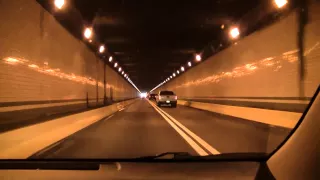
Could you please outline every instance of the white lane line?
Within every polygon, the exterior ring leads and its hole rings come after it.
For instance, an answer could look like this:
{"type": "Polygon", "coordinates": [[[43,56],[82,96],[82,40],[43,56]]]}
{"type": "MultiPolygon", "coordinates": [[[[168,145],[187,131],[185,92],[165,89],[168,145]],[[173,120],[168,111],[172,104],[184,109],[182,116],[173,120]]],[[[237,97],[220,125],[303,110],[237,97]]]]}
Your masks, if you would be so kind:
{"type": "Polygon", "coordinates": [[[111,115],[104,119],[105,120],[107,120],[114,116],[114,114],[111,115]]]}
{"type": "MultiPolygon", "coordinates": [[[[205,141],[190,130],[183,125],[177,120],[167,113],[160,108],[159,107],[155,107],[157,108],[163,113],[167,116],[176,124],[182,129],[190,136],[193,138],[200,144],[207,149],[210,153],[215,154],[220,154],[220,152],[214,148],[205,141]]],[[[151,103],[150,101],[149,103],[151,103]]]]}
{"type": "Polygon", "coordinates": [[[122,170],[121,169],[121,164],[118,162],[115,163],[118,171],[122,170]]]}
{"type": "Polygon", "coordinates": [[[209,151],[210,153],[215,154],[220,154],[220,152],[214,148],[205,141],[190,130],[183,125],[177,120],[164,111],[160,108],[158,109],[163,112],[166,115],[175,123],[188,134],[192,137],[199,143],[209,151]]]}
{"type": "Polygon", "coordinates": [[[200,155],[203,156],[205,156],[209,154],[203,149],[192,139],[180,129],[167,117],[160,111],[150,102],[148,101],[161,116],[171,125],[171,127],[175,129],[189,145],[200,155]]]}
{"type": "MultiPolygon", "coordinates": [[[[49,147],[46,147],[33,155],[31,157],[33,156],[38,157],[42,155],[44,153],[50,150],[59,145],[67,140],[67,138],[71,137],[72,135],[69,136],[61,140],[56,142],[57,143],[52,143],[54,144],[47,146],[49,147]]],[[[109,116],[104,119],[105,120],[107,120],[114,116],[114,114],[113,114],[109,116]]],[[[61,148],[59,149],[53,153],[56,154],[61,148]]]]}
{"type": "Polygon", "coordinates": [[[31,156],[29,157],[38,157],[45,153],[46,152],[56,147],[61,144],[64,140],[59,140],[61,141],[56,141],[58,142],[51,144],[53,145],[50,145],[39,151],[35,153],[31,156]]]}

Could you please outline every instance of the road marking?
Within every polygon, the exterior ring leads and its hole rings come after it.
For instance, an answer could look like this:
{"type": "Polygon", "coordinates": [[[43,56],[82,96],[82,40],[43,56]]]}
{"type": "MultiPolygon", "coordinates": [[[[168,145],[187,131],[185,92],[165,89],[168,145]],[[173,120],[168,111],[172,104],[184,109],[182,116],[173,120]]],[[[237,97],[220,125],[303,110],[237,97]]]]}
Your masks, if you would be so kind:
{"type": "Polygon", "coordinates": [[[121,164],[118,162],[115,163],[118,171],[122,170],[121,169],[121,164]]]}
{"type": "Polygon", "coordinates": [[[181,135],[183,139],[189,143],[189,144],[199,155],[204,156],[208,155],[208,153],[203,149],[192,139],[185,133],[179,128],[167,117],[159,110],[150,102],[148,101],[154,108],[168,123],[181,135]]]}
{"type": "Polygon", "coordinates": [[[207,149],[210,153],[215,154],[219,154],[221,153],[206,142],[201,138],[194,133],[186,127],[183,125],[177,120],[161,109],[162,108],[156,107],[162,112],[166,115],[176,124],[182,129],[190,136],[193,138],[200,144],[207,149]]]}
{"type": "Polygon", "coordinates": [[[105,120],[107,120],[114,116],[114,114],[113,114],[109,116],[104,119],[105,120]]]}
{"type": "Polygon", "coordinates": [[[35,153],[31,156],[28,158],[34,159],[36,157],[40,157],[46,152],[56,147],[62,143],[65,139],[58,141],[55,143],[53,143],[53,144],[46,147],[38,152],[35,153]]]}
{"type": "MultiPolygon", "coordinates": [[[[69,138],[73,136],[72,135],[68,136],[65,138],[56,142],[57,143],[53,143],[53,144],[46,147],[33,155],[28,158],[32,157],[38,157],[50,150],[58,146],[59,145],[64,142],[64,143],[68,141],[68,137],[69,138]]],[[[55,154],[63,148],[66,148],[64,147],[66,146],[62,147],[53,152],[53,154],[55,154]]],[[[114,116],[114,114],[113,114],[109,116],[104,119],[105,120],[107,120],[114,116]]],[[[32,159],[34,158],[30,158],[32,159]]],[[[70,147],[70,144],[69,145],[70,147]]]]}

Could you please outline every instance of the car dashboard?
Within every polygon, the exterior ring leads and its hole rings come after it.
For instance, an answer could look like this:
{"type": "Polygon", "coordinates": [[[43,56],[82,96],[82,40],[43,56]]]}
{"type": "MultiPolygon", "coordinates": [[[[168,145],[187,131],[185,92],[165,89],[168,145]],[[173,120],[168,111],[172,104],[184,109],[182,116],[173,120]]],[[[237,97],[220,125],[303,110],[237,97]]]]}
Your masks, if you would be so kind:
{"type": "Polygon", "coordinates": [[[164,163],[154,162],[123,162],[105,163],[100,165],[98,170],[0,170],[0,176],[10,179],[23,179],[27,177],[30,179],[99,179],[170,179],[210,179],[214,178],[221,179],[242,179],[256,179],[257,175],[263,164],[258,162],[248,162],[242,161],[244,162],[168,162],[164,163]]]}

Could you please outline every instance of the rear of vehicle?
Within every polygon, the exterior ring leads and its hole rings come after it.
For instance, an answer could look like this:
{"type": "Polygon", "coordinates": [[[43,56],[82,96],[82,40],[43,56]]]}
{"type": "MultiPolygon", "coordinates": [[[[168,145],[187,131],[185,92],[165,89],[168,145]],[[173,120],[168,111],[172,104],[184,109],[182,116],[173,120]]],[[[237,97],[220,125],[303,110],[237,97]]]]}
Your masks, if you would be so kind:
{"type": "Polygon", "coordinates": [[[176,107],[177,105],[177,95],[175,95],[175,93],[171,91],[160,91],[157,98],[156,97],[156,101],[158,106],[165,105],[171,105],[171,107],[176,107]]]}
{"type": "Polygon", "coordinates": [[[149,100],[156,100],[156,98],[157,94],[150,94],[149,96],[149,100]]]}

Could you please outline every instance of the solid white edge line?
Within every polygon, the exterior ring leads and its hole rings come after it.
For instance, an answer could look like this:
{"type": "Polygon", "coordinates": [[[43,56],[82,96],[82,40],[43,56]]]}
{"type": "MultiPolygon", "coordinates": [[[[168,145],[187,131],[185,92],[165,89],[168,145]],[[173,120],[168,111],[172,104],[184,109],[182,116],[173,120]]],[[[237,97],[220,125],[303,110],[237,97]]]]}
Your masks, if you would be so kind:
{"type": "Polygon", "coordinates": [[[123,108],[119,110],[119,112],[125,109],[126,108],[123,108]]]}
{"type": "Polygon", "coordinates": [[[104,120],[107,120],[114,116],[116,114],[111,114],[111,115],[105,118],[104,120]]]}
{"type": "Polygon", "coordinates": [[[185,133],[179,128],[168,118],[160,111],[150,102],[148,101],[153,108],[170,124],[173,129],[177,131],[186,142],[200,155],[203,156],[205,156],[209,154],[203,149],[192,139],[185,133]]]}
{"type": "MultiPolygon", "coordinates": [[[[39,156],[47,151],[48,151],[53,148],[60,144],[67,139],[64,139],[72,136],[71,134],[70,136],[68,136],[63,139],[56,142],[51,145],[48,146],[36,153],[34,153],[34,155],[39,156]]],[[[107,120],[114,116],[114,114],[112,114],[110,115],[103,120],[107,120]]]]}
{"type": "Polygon", "coordinates": [[[158,107],[160,111],[166,115],[176,124],[187,133],[187,134],[193,138],[200,144],[210,152],[210,153],[215,154],[220,154],[220,152],[214,148],[205,141],[190,130],[183,125],[177,120],[160,108],[158,107]]]}

